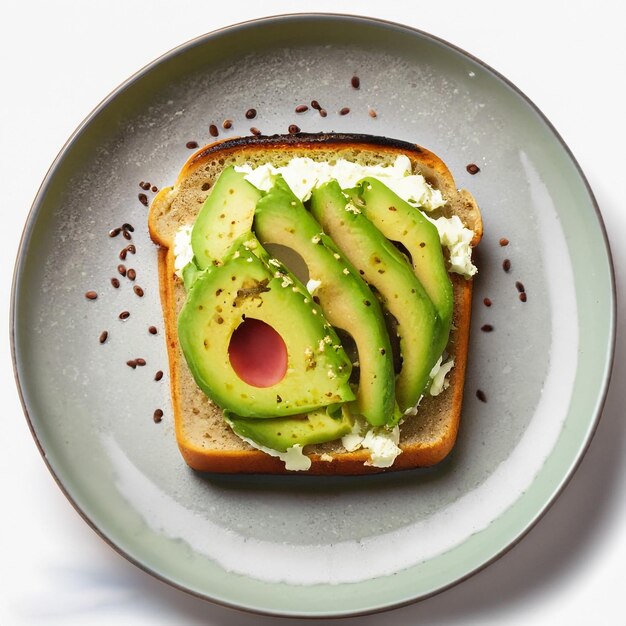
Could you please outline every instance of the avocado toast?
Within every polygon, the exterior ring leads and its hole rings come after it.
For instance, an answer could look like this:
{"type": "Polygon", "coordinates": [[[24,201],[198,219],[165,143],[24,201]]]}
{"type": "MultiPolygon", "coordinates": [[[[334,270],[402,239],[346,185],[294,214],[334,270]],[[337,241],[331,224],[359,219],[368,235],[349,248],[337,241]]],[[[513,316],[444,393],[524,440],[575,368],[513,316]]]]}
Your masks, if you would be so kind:
{"type": "Polygon", "coordinates": [[[159,273],[168,349],[173,409],[178,445],[187,463],[197,471],[279,473],[298,468],[314,474],[355,474],[432,465],[443,459],[454,445],[460,417],[471,308],[471,273],[458,260],[459,241],[450,243],[446,230],[462,229],[466,251],[479,242],[482,232],[480,213],[470,193],[457,189],[445,164],[431,152],[413,144],[364,135],[297,135],[243,138],[214,143],[196,152],[187,162],[173,187],[163,189],[150,205],[149,226],[152,239],[159,245],[159,273]],[[406,191],[406,183],[424,177],[419,192],[435,198],[426,217],[417,209],[429,200],[406,191]],[[400,175],[400,187],[387,174],[396,173],[401,159],[408,169],[400,175]],[[389,463],[381,449],[396,449],[389,463]],[[443,359],[448,365],[432,381],[443,359]]]}

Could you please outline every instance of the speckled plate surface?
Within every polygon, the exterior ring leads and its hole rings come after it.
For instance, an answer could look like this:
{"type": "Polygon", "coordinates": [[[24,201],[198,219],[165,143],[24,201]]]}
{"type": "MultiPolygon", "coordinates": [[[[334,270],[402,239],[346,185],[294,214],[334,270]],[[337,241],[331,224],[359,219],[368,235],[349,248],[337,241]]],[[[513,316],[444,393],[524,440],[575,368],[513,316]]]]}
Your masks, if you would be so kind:
{"type": "Polygon", "coordinates": [[[614,336],[614,289],[610,255],[599,212],[581,171],[552,127],[530,102],[499,74],[453,46],[410,28],[369,19],[338,16],[304,15],[273,18],[231,27],[191,41],[147,66],[107,98],[72,136],[45,179],[28,220],[16,267],[12,315],[15,369],[26,412],[38,445],[63,490],[89,523],[118,550],[147,571],[187,591],[226,605],[279,615],[334,616],[364,613],[404,604],[440,591],[483,567],[521,538],[559,493],[584,453],[599,417],[611,367],[614,336]],[[461,434],[454,452],[442,465],[429,470],[353,478],[202,476],[186,468],[175,446],[167,376],[155,382],[155,372],[167,369],[158,292],[156,250],[148,238],[145,206],[138,200],[141,180],[160,187],[171,183],[190,152],[187,141],[209,142],[209,125],[232,118],[233,128],[220,137],[248,134],[251,124],[267,134],[284,131],[294,122],[304,131],[364,132],[421,143],[445,159],[460,185],[472,191],[482,209],[486,234],[475,259],[481,270],[475,284],[473,328],[461,434]],[[324,119],[315,110],[296,115],[295,106],[316,99],[329,111],[324,119]],[[132,241],[107,234],[124,223],[133,224],[132,241]],[[134,283],[117,272],[119,262],[137,271],[134,283]],[[122,262],[119,250],[132,243],[137,249],[122,262]],[[147,364],[131,370],[125,362],[141,357],[147,364]],[[516,280],[524,284],[528,302],[520,302],[516,280]],[[165,411],[161,424],[152,422],[157,407],[165,411]],[[251,106],[259,112],[253,123],[244,116],[251,106]],[[471,177],[466,164],[477,163],[481,172],[471,177]],[[349,84],[354,73],[362,80],[358,91],[349,84]],[[84,298],[89,289],[99,293],[95,301],[84,298]],[[482,324],[493,324],[494,332],[480,332],[482,324]],[[139,298],[132,285],[139,285],[146,294],[139,298]],[[510,272],[502,271],[503,260],[510,259],[510,272]]]}

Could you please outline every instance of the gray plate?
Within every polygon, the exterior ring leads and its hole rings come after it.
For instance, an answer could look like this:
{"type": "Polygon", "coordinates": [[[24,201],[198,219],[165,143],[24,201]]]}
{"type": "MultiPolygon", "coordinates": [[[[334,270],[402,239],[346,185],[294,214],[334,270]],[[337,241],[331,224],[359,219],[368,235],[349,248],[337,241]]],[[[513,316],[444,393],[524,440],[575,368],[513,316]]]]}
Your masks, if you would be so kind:
{"type": "Polygon", "coordinates": [[[608,382],[614,342],[614,285],[608,245],[594,199],[578,166],[550,124],[525,97],[496,72],[451,45],[406,27],[362,18],[316,15],[273,18],[231,27],[190,42],[158,59],[111,94],[76,131],[53,165],[40,190],[27,223],[16,267],[12,310],[15,369],[25,409],[36,440],[61,487],[88,522],[120,552],[151,573],[194,594],[232,606],[273,614],[314,616],[364,613],[413,601],[446,588],[489,563],[520,538],[553,501],[579,462],[595,428],[608,382]],[[433,470],[354,478],[200,476],[187,468],[178,453],[173,432],[167,376],[158,384],[153,373],[167,367],[159,301],[155,251],[146,229],[147,210],[137,199],[139,181],[170,185],[189,153],[186,141],[209,142],[208,125],[232,118],[235,127],[221,137],[248,133],[252,124],[266,133],[284,132],[295,122],[305,131],[364,132],[418,142],[440,155],[482,206],[486,235],[476,256],[481,271],[476,281],[473,328],[462,428],[452,457],[433,470]],[[126,258],[146,296],[139,298],[126,278],[118,290],[110,286],[125,239],[108,237],[108,230],[125,222],[133,223],[136,252],[126,258]],[[296,116],[294,106],[316,99],[330,112],[325,119],[313,111],[296,116]],[[515,281],[523,281],[529,302],[519,302],[515,281]],[[129,369],[127,359],[145,357],[147,366],[129,369]],[[470,177],[464,167],[474,161],[481,173],[470,177]],[[160,425],[151,420],[156,408],[166,411],[160,425]],[[249,106],[260,112],[252,123],[244,117],[249,106]],[[349,85],[354,72],[362,79],[359,91],[349,85]],[[99,299],[88,302],[84,293],[96,289],[99,299]],[[493,333],[479,332],[483,323],[494,324],[493,333]],[[476,399],[477,388],[486,392],[486,404],[476,399]],[[513,266],[508,274],[500,266],[507,257],[513,266]],[[108,329],[109,340],[100,346],[98,336],[108,329]],[[499,246],[500,236],[511,239],[508,248],[499,246]],[[125,322],[117,318],[123,309],[131,313],[125,322]],[[337,115],[347,105],[351,114],[337,115]]]}

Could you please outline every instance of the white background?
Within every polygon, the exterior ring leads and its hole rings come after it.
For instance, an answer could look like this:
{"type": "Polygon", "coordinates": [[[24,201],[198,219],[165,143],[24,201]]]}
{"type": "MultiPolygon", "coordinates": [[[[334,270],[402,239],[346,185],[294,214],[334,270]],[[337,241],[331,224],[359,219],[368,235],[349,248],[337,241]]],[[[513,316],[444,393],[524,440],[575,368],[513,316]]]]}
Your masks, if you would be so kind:
{"type": "MultiPolygon", "coordinates": [[[[263,625],[301,622],[248,615],[195,599],[152,578],[119,556],[94,533],[69,504],[46,469],[28,429],[14,385],[8,338],[9,296],[13,264],[23,224],[42,177],[69,135],[103,97],[144,64],[184,41],[228,24],[272,14],[305,11],[354,12],[405,23],[450,41],[486,62],[514,82],[552,121],[581,164],[596,195],[611,239],[620,295],[618,303],[624,305],[626,208],[623,189],[626,176],[626,104],[624,82],[626,75],[625,11],[620,1],[573,2],[528,0],[514,4],[478,0],[396,1],[350,3],[342,0],[239,2],[212,4],[207,0],[111,0],[99,3],[75,1],[37,1],[3,2],[0,38],[1,85],[0,110],[0,202],[1,298],[0,373],[3,379],[0,442],[0,624],[125,625],[263,625]]],[[[626,362],[626,330],[623,318],[618,321],[616,364],[604,414],[591,447],[567,489],[531,533],[502,559],[460,585],[426,601],[381,615],[335,622],[341,624],[528,625],[626,624],[623,600],[626,553],[626,362]]]]}

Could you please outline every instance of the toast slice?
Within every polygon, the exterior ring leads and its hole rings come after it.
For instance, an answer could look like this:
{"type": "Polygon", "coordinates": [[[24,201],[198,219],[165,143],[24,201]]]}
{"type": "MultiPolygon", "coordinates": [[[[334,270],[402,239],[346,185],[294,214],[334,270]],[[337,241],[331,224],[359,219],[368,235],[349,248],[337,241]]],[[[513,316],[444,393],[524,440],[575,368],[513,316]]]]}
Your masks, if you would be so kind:
{"type": "MultiPolygon", "coordinates": [[[[469,192],[457,189],[452,176],[445,164],[434,153],[414,144],[366,135],[330,134],[286,135],[236,138],[210,144],[192,155],[182,169],[173,187],[162,188],[151,204],[148,222],[151,239],[160,246],[158,259],[161,297],[166,333],[174,422],[178,446],[187,464],[195,470],[224,473],[288,473],[282,461],[254,448],[235,435],[224,419],[223,412],[198,388],[188,368],[177,339],[177,316],[187,298],[183,283],[174,273],[174,237],[181,226],[193,224],[213,184],[226,166],[248,163],[254,167],[269,162],[276,166],[284,165],[293,157],[306,157],[320,161],[333,161],[341,158],[364,165],[383,165],[393,163],[398,155],[408,155],[414,172],[421,174],[432,187],[440,190],[446,202],[444,207],[433,212],[433,216],[458,217],[474,234],[471,245],[476,246],[482,237],[482,222],[478,206],[469,192]]],[[[454,313],[447,352],[456,362],[449,376],[449,387],[438,396],[424,396],[416,415],[406,419],[401,427],[400,447],[403,451],[388,470],[366,464],[370,457],[368,450],[347,452],[339,441],[307,446],[303,449],[312,462],[307,474],[350,475],[431,466],[445,458],[455,443],[461,412],[470,325],[472,280],[456,274],[450,274],[454,293],[454,313]]]]}

